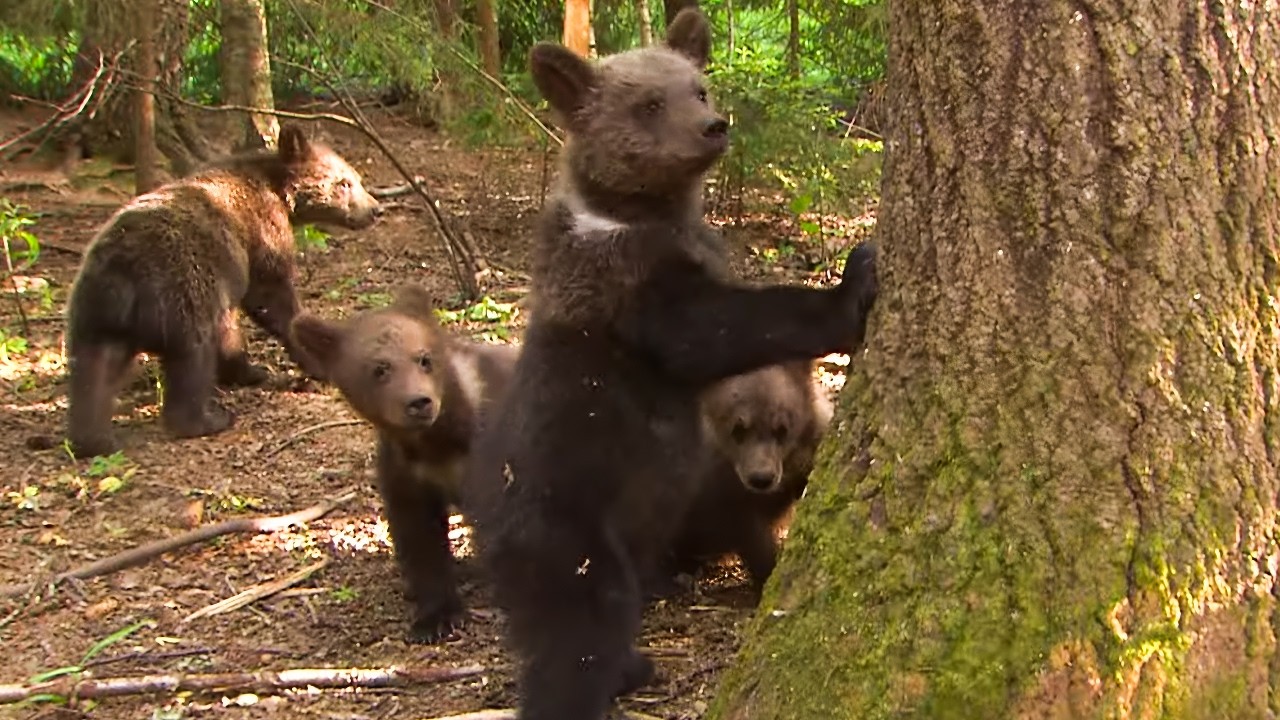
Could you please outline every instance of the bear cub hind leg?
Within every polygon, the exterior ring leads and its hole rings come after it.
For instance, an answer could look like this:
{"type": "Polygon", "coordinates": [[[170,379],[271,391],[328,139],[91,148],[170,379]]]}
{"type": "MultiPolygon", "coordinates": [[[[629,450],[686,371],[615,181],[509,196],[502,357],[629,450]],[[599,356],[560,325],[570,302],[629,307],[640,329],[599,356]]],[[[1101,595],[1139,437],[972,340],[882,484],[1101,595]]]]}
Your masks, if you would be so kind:
{"type": "Polygon", "coordinates": [[[218,340],[218,384],[224,387],[245,387],[261,385],[267,378],[269,373],[262,367],[254,364],[249,361],[239,321],[240,312],[234,308],[229,308],[223,312],[217,328],[218,340]]]}
{"type": "Polygon", "coordinates": [[[207,436],[223,431],[233,424],[233,414],[213,400],[217,371],[217,354],[212,344],[196,344],[161,356],[165,392],[162,408],[162,418],[166,427],[175,437],[182,438],[207,436]]]}

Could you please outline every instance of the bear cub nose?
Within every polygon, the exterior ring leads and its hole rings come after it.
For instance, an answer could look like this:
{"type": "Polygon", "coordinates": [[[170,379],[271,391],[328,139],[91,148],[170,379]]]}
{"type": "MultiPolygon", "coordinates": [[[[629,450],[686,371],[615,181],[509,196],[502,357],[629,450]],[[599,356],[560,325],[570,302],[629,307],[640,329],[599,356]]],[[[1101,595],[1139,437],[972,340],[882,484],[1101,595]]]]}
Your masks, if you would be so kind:
{"type": "Polygon", "coordinates": [[[429,416],[432,410],[433,402],[430,397],[423,396],[410,399],[406,404],[406,413],[409,417],[416,418],[424,418],[429,416]]]}
{"type": "Polygon", "coordinates": [[[771,490],[775,481],[774,475],[767,473],[752,473],[746,478],[746,482],[749,489],[759,492],[763,492],[771,490]]]}
{"type": "Polygon", "coordinates": [[[703,133],[704,137],[712,138],[725,135],[728,131],[729,125],[727,121],[721,118],[717,118],[712,120],[708,120],[704,126],[703,133]]]}

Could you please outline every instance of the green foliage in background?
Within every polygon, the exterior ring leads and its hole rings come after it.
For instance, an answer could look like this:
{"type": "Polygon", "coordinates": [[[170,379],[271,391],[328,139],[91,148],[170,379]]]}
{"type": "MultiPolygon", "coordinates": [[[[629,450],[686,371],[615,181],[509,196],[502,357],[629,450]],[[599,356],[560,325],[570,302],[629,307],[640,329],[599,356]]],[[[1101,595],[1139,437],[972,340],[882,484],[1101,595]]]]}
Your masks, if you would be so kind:
{"type": "MultiPolygon", "coordinates": [[[[827,199],[859,199],[878,184],[879,145],[851,135],[836,118],[859,106],[884,75],[886,10],[883,0],[799,0],[799,76],[792,76],[788,53],[788,0],[703,0],[700,4],[712,22],[715,42],[712,70],[713,88],[733,123],[733,148],[720,169],[721,188],[733,193],[760,184],[795,197],[814,197],[819,211],[830,207],[827,199]]],[[[458,0],[454,41],[441,39],[431,0],[266,0],[275,96],[282,103],[313,98],[333,100],[330,84],[365,98],[394,90],[413,104],[408,107],[452,136],[472,145],[540,142],[537,131],[506,96],[478,74],[474,0],[458,0]]],[[[11,7],[0,20],[0,91],[49,101],[67,96],[85,4],[71,0],[8,0],[11,7]]],[[[536,41],[560,39],[564,0],[496,0],[503,62],[500,79],[515,96],[546,111],[526,71],[527,52],[536,41]]],[[[199,102],[220,102],[218,0],[190,0],[190,35],[185,57],[184,94],[199,102]]],[[[607,54],[639,45],[640,19],[635,0],[594,0],[593,27],[598,53],[607,54]]],[[[649,0],[655,39],[663,37],[663,2],[649,0]]]]}

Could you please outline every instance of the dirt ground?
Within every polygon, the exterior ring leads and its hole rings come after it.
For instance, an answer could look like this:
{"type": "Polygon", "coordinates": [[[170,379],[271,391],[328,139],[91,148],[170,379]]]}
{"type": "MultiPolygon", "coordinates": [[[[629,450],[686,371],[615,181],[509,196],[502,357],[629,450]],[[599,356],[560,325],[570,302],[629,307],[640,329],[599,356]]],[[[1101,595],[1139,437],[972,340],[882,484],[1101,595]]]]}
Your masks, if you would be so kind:
{"type": "MultiPolygon", "coordinates": [[[[296,668],[483,667],[467,678],[400,688],[146,694],[77,703],[75,713],[45,704],[0,706],[0,716],[25,718],[88,713],[103,719],[205,717],[427,718],[514,705],[513,658],[503,647],[501,615],[491,608],[483,582],[468,568],[466,527],[456,528],[465,599],[473,615],[458,640],[435,646],[406,644],[407,613],[372,478],[373,433],[351,413],[334,390],[302,378],[277,345],[246,323],[251,355],[274,372],[265,387],[223,391],[222,399],[238,416],[233,429],[213,437],[175,442],[158,428],[154,364],[141,358],[135,381],[120,397],[115,426],[124,451],[110,458],[73,460],[61,447],[65,407],[61,312],[85,242],[130,193],[133,179],[127,170],[88,160],[67,180],[20,165],[0,166],[0,194],[41,214],[31,230],[45,243],[22,298],[23,320],[9,287],[0,296],[0,328],[11,338],[0,358],[0,585],[31,582],[141,544],[227,519],[291,513],[354,489],[356,496],[320,519],[283,532],[230,535],[168,553],[140,567],[0,600],[1,683],[20,683],[35,674],[79,663],[96,643],[138,622],[148,623],[90,659],[91,677],[175,673],[223,673],[296,668]],[[328,564],[289,589],[235,610],[189,620],[185,616],[252,586],[280,579],[320,561],[328,564]]],[[[480,278],[484,292],[500,303],[518,301],[526,290],[530,232],[555,163],[540,148],[468,150],[382,111],[374,120],[406,166],[422,177],[459,229],[467,231],[494,269],[480,278]]],[[[668,719],[700,718],[753,610],[740,568],[729,562],[706,571],[688,592],[649,607],[640,643],[656,655],[659,680],[619,703],[622,708],[668,719]]],[[[339,232],[302,255],[300,289],[307,308],[336,317],[382,302],[397,285],[420,282],[456,309],[463,308],[428,211],[415,196],[395,197],[381,223],[364,232],[339,232]]],[[[730,206],[735,217],[721,216],[738,271],[746,277],[793,281],[820,279],[810,269],[822,252],[777,253],[783,240],[798,244],[801,234],[783,199],[759,196],[730,206]]],[[[403,182],[389,162],[359,133],[335,125],[308,125],[358,166],[371,188],[403,182]]],[[[822,220],[839,234],[827,242],[834,250],[866,232],[872,221],[867,217],[822,220]]],[[[8,138],[34,118],[10,113],[0,116],[0,138],[8,138]]],[[[494,324],[461,322],[458,332],[493,333],[494,324]]],[[[507,340],[517,340],[524,320],[516,313],[507,340]]],[[[841,380],[838,363],[825,379],[835,387],[841,380]]]]}

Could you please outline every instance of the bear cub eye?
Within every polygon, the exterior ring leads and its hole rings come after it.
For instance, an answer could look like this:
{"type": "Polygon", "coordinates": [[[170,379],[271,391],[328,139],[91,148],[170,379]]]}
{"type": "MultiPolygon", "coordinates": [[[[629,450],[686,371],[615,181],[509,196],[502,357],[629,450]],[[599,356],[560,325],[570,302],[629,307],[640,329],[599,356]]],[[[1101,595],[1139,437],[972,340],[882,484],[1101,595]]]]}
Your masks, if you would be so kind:
{"type": "Polygon", "coordinates": [[[784,425],[777,425],[773,430],[773,436],[779,443],[786,439],[788,431],[787,427],[784,425]]]}
{"type": "Polygon", "coordinates": [[[661,112],[665,106],[662,100],[654,99],[647,102],[644,106],[645,112],[651,115],[655,115],[661,112]]]}
{"type": "Polygon", "coordinates": [[[374,379],[379,382],[384,382],[390,377],[390,364],[386,362],[379,362],[373,367],[372,372],[374,379]]]}
{"type": "Polygon", "coordinates": [[[337,189],[341,191],[349,191],[352,186],[352,182],[346,178],[342,178],[336,185],[337,189]]]}
{"type": "Polygon", "coordinates": [[[731,437],[735,442],[740,443],[745,440],[747,432],[746,424],[741,419],[736,420],[731,430],[731,437]]]}
{"type": "Polygon", "coordinates": [[[708,94],[705,88],[699,88],[697,92],[697,96],[700,103],[706,104],[708,99],[708,94]]]}
{"type": "Polygon", "coordinates": [[[428,373],[432,371],[432,362],[429,356],[424,354],[417,357],[417,364],[422,371],[428,373]]]}

